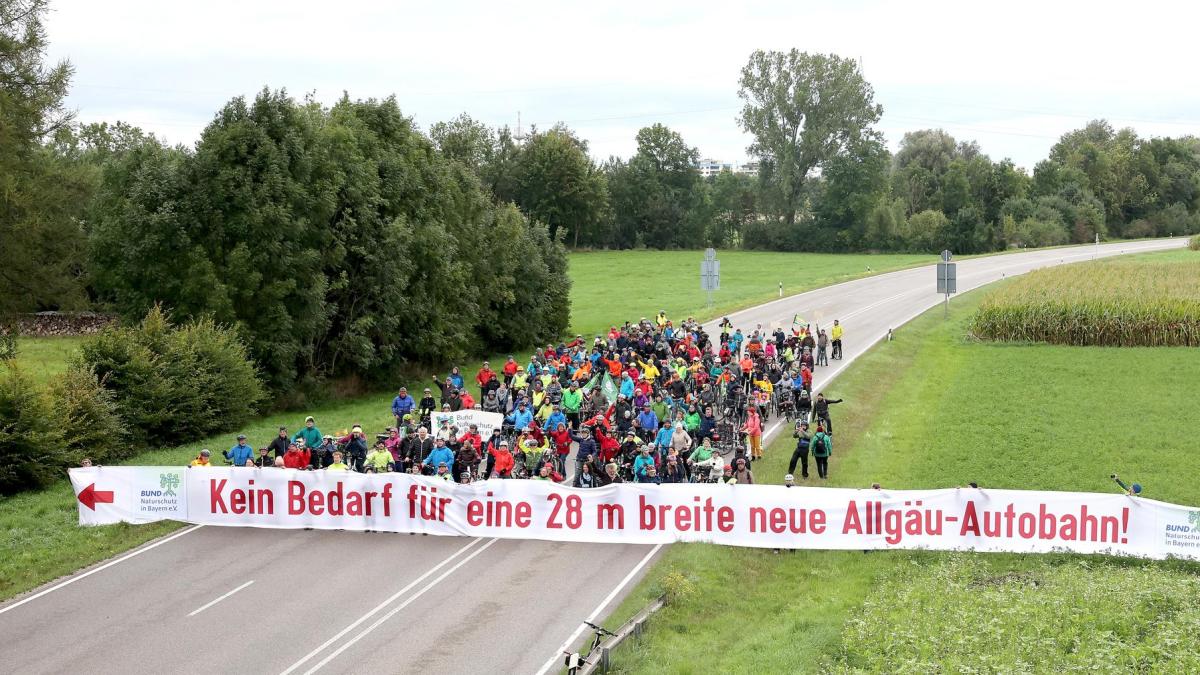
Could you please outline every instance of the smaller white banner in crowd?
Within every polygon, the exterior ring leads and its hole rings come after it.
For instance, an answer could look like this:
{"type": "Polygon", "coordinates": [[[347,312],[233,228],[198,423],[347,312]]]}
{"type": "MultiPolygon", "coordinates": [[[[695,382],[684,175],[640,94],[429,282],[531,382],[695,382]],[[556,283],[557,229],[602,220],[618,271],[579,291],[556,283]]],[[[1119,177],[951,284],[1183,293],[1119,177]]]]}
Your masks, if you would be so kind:
{"type": "Polygon", "coordinates": [[[499,413],[486,412],[478,410],[461,410],[453,412],[444,412],[436,411],[431,414],[431,433],[435,433],[440,427],[443,420],[448,420],[452,426],[457,427],[459,435],[466,434],[471,424],[477,425],[478,432],[485,441],[491,436],[494,429],[498,429],[502,426],[504,417],[499,413]]]}
{"type": "Polygon", "coordinates": [[[266,468],[93,467],[70,469],[82,525],[149,522],[168,519],[206,525],[386,531],[404,533],[582,542],[650,544],[680,542],[709,542],[733,546],[808,549],[905,549],[1098,553],[1160,559],[1172,557],[1200,560],[1200,509],[1119,494],[975,489],[894,491],[721,484],[619,484],[593,489],[577,489],[539,480],[490,480],[462,486],[435,478],[392,473],[370,474],[266,468]]]}

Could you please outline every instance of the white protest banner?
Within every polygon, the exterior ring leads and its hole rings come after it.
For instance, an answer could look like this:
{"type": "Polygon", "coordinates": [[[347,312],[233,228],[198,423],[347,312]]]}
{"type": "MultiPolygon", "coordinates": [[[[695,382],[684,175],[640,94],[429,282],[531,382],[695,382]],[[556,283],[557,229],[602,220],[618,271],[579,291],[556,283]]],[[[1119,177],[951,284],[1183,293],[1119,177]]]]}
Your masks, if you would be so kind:
{"type": "Polygon", "coordinates": [[[431,433],[435,433],[440,428],[442,420],[448,420],[452,426],[457,426],[459,435],[467,433],[470,425],[475,423],[482,438],[486,441],[492,434],[493,429],[499,429],[503,423],[503,416],[499,413],[486,412],[478,410],[461,410],[453,412],[446,412],[434,411],[431,416],[431,433]]]}
{"type": "Polygon", "coordinates": [[[436,478],[407,475],[221,467],[96,467],[69,471],[78,500],[81,524],[140,523],[169,519],[208,525],[359,530],[561,541],[653,544],[686,541],[752,547],[830,549],[906,549],[1099,553],[1155,558],[1177,557],[1200,560],[1200,510],[1121,494],[964,489],[897,491],[711,484],[620,484],[594,489],[578,489],[538,480],[491,480],[461,486],[436,478]]]}

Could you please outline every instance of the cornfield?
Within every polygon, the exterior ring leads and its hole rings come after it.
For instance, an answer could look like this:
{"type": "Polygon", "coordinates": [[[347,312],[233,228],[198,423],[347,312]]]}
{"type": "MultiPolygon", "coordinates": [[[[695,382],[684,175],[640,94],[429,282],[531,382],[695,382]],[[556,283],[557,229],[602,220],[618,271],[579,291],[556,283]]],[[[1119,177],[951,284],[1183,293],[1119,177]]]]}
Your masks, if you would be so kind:
{"type": "Polygon", "coordinates": [[[1200,262],[1099,261],[1092,263],[1037,270],[1014,281],[986,297],[971,321],[970,333],[977,338],[1004,341],[1037,342],[1072,345],[1125,346],[1200,346],[1200,262]]]}

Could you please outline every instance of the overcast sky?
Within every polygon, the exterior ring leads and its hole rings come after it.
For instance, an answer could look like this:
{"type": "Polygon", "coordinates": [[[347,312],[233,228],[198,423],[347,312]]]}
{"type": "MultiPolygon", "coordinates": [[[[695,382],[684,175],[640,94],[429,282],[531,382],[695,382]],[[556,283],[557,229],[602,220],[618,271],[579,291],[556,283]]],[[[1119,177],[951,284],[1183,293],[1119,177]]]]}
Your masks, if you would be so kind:
{"type": "Polygon", "coordinates": [[[1195,51],[1198,4],[1187,0],[1107,3],[1011,0],[1007,2],[930,1],[914,2],[717,2],[646,0],[639,2],[397,2],[274,0],[175,2],[159,0],[53,0],[47,24],[53,58],[69,58],[76,70],[68,103],[83,121],[126,120],[174,143],[192,144],[225,100],[270,86],[332,102],[345,90],[354,98],[397,96],[401,108],[423,128],[464,111],[490,125],[536,124],[544,128],[562,120],[588,140],[593,157],[630,156],[638,128],[660,121],[678,131],[705,156],[735,162],[746,158],[747,139],[736,123],[738,73],[754,48],[830,52],[859,60],[885,111],[880,127],[894,151],[905,131],[940,126],[960,139],[975,139],[993,159],[1008,157],[1030,170],[1061,134],[1099,116],[1147,135],[1200,134],[1200,64],[1195,51]]]}

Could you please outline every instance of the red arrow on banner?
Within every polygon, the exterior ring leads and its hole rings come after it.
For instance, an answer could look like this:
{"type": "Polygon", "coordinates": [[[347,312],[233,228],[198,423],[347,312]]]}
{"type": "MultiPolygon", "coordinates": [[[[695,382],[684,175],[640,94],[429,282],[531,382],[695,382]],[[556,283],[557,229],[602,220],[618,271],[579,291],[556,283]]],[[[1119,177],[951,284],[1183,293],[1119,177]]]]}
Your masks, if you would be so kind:
{"type": "Polygon", "coordinates": [[[113,503],[115,494],[111,491],[101,491],[95,490],[95,485],[94,483],[81,490],[77,497],[79,502],[91,509],[95,510],[95,503],[113,503]]]}

